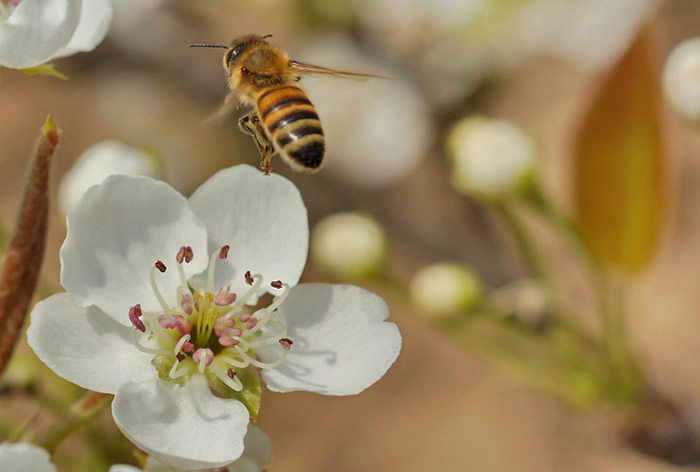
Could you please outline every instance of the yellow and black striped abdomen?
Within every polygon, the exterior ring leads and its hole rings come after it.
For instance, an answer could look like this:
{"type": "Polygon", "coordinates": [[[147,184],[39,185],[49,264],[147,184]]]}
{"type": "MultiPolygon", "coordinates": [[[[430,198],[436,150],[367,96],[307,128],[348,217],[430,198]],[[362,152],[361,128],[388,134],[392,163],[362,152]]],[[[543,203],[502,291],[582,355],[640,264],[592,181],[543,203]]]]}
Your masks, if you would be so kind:
{"type": "Polygon", "coordinates": [[[290,85],[271,89],[261,94],[257,101],[257,108],[259,116],[270,136],[283,158],[287,159],[292,165],[296,165],[309,170],[316,170],[321,164],[325,149],[325,142],[318,114],[304,91],[296,86],[290,85]]]}

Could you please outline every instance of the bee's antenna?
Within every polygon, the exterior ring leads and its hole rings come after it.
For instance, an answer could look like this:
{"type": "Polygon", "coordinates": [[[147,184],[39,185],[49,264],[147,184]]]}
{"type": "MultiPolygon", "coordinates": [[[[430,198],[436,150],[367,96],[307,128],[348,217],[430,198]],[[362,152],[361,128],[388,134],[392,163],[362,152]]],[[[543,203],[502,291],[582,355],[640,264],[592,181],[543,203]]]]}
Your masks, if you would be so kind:
{"type": "Polygon", "coordinates": [[[207,44],[199,43],[195,43],[189,45],[190,48],[195,47],[200,47],[219,48],[224,48],[228,49],[228,46],[216,44],[207,44]]]}
{"type": "Polygon", "coordinates": [[[272,34],[267,34],[263,36],[262,35],[262,39],[266,39],[272,37],[272,34]]]}

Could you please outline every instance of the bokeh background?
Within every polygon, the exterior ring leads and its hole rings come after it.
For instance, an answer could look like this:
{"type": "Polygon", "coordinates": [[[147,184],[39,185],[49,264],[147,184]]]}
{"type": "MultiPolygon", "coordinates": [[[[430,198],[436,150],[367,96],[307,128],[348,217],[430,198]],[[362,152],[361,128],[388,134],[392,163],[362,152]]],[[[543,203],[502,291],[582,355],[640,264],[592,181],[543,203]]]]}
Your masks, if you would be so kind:
{"type": "MultiPolygon", "coordinates": [[[[581,408],[494,365],[414,307],[401,288],[424,265],[446,259],[470,265],[490,291],[528,275],[514,239],[492,208],[452,188],[445,142],[450,127],[460,118],[475,115],[510,119],[535,139],[540,153],[536,179],[562,213],[573,215],[576,207],[575,185],[581,130],[616,64],[641,36],[647,39],[655,86],[660,83],[664,61],[675,44],[700,33],[700,3],[695,0],[373,0],[197,0],[118,0],[109,36],[95,51],[54,62],[70,81],[0,70],[0,198],[0,224],[8,230],[13,223],[33,142],[48,112],[63,131],[53,173],[54,187],[84,150],[101,140],[114,139],[157,155],[164,167],[163,178],[186,196],[218,169],[241,163],[257,165],[259,157],[251,140],[237,130],[236,115],[213,126],[201,123],[219,107],[227,90],[219,49],[188,49],[193,42],[225,43],[241,33],[273,34],[272,41],[300,60],[343,69],[390,74],[393,80],[350,81],[311,77],[302,82],[318,109],[328,136],[326,166],[317,175],[297,174],[276,157],[272,168],[299,185],[313,225],[325,216],[342,211],[362,211],[373,215],[387,231],[389,246],[388,272],[392,279],[355,282],[385,297],[404,338],[401,356],[383,379],[359,396],[334,398],[305,393],[265,393],[258,423],[272,438],[274,458],[270,471],[654,471],[695,470],[700,462],[700,216],[700,126],[683,119],[660,101],[657,110],[664,143],[659,157],[667,186],[654,198],[664,202],[664,216],[657,225],[658,240],[644,268],[624,277],[628,337],[648,383],[675,415],[638,414],[608,405],[581,408]]],[[[43,367],[26,346],[21,346],[0,391],[0,428],[29,418],[38,430],[53,427],[80,392],[43,367]]],[[[131,448],[106,415],[58,448],[59,470],[103,470],[109,462],[135,463],[131,448]]],[[[530,215],[524,215],[565,291],[580,307],[577,320],[595,336],[598,320],[587,310],[586,289],[576,260],[555,232],[530,215]]],[[[42,278],[41,296],[60,290],[58,252],[66,231],[63,217],[54,207],[42,278]]],[[[303,281],[341,281],[309,261],[303,281]]]]}

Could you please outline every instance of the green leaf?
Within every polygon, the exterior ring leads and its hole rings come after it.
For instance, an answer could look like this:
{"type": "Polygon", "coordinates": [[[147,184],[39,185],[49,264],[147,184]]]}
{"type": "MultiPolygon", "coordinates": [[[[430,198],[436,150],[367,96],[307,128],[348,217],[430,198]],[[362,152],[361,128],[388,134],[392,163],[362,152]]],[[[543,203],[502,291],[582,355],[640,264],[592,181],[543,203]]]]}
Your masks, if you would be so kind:
{"type": "Polygon", "coordinates": [[[58,78],[62,80],[68,80],[69,78],[65,75],[59,71],[55,69],[53,65],[49,64],[43,64],[41,65],[24,69],[20,69],[20,71],[28,75],[43,75],[50,76],[58,78]]]}
{"type": "Polygon", "coordinates": [[[647,31],[643,31],[627,52],[604,79],[579,130],[575,146],[574,176],[576,217],[584,238],[596,256],[603,264],[631,273],[639,272],[648,264],[656,248],[667,216],[669,159],[666,153],[660,120],[660,85],[658,81],[658,70],[651,59],[651,46],[647,31]]]}

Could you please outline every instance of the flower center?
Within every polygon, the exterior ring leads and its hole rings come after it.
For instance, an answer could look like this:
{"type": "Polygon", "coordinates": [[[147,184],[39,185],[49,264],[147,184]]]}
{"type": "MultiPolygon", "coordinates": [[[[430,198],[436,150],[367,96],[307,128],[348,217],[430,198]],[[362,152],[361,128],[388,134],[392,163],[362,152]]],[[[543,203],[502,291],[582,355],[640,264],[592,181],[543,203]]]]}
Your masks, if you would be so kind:
{"type": "Polygon", "coordinates": [[[249,288],[241,297],[230,291],[230,286],[214,288],[215,261],[227,258],[229,247],[225,246],[211,256],[207,274],[207,290],[195,291],[185,277],[183,265],[191,262],[194,256],[191,246],[182,246],[175,257],[180,283],[176,290],[177,306],[169,306],[158,287],[157,280],[158,272],[166,272],[167,266],[158,260],[151,269],[150,276],[151,287],[161,306],[161,310],[154,312],[143,311],[139,303],[129,310],[129,318],[135,329],[133,333],[134,342],[140,350],[155,355],[152,362],[162,379],[183,384],[195,373],[205,374],[214,392],[228,398],[234,392],[241,392],[246,387],[244,379],[249,378],[253,367],[262,369],[276,367],[284,361],[293,341],[286,337],[286,325],[276,317],[275,311],[288,295],[289,285],[280,281],[274,281],[269,284],[280,292],[267,307],[253,309],[253,304],[257,302],[257,294],[263,282],[263,275],[246,272],[244,276],[249,288]],[[272,361],[263,362],[255,351],[278,343],[283,348],[272,361]],[[229,388],[233,392],[221,391],[229,388]]]}

